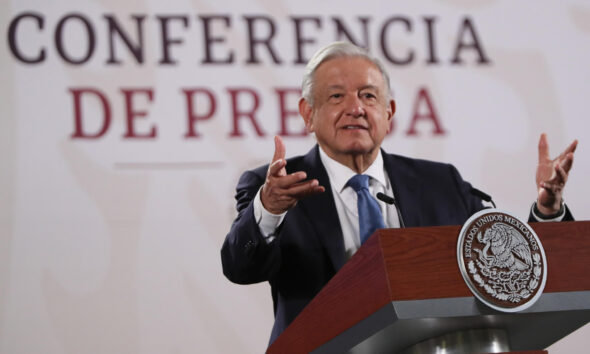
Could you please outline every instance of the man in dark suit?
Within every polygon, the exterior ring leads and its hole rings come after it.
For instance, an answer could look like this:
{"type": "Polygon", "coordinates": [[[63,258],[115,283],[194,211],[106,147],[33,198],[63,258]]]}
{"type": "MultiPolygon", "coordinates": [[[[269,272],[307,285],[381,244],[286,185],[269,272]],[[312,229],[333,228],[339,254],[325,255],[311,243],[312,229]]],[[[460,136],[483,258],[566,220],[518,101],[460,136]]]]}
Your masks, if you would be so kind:
{"type": "MultiPolygon", "coordinates": [[[[236,196],[238,215],[227,235],[221,251],[224,273],[231,281],[242,284],[269,281],[274,303],[275,321],[271,336],[271,344],[360,246],[366,234],[375,231],[362,226],[363,211],[356,207],[362,197],[350,184],[354,176],[367,175],[369,194],[380,192],[395,197],[400,209],[401,221],[393,205],[371,200],[378,212],[382,227],[398,227],[403,219],[406,227],[461,224],[483,207],[480,199],[472,194],[470,184],[462,180],[456,169],[451,165],[388,154],[381,150],[381,144],[390,127],[395,108],[389,89],[389,79],[381,64],[362,49],[347,43],[334,43],[317,52],[307,65],[299,108],[307,129],[315,134],[318,144],[306,155],[285,160],[285,147],[280,137],[275,137],[275,151],[271,164],[244,173],[238,183],[236,196]]],[[[542,135],[539,144],[539,164],[537,170],[538,199],[531,211],[531,220],[560,220],[573,218],[562,202],[562,191],[572,164],[576,140],[554,161],[549,158],[546,136],[542,135]]]]}

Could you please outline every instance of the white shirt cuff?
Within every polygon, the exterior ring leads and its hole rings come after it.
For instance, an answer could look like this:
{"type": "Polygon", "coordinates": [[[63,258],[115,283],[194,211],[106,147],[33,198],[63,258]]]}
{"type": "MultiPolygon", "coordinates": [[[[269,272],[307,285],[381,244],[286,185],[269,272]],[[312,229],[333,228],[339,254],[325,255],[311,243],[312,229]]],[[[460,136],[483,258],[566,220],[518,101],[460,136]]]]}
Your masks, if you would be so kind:
{"type": "Polygon", "coordinates": [[[538,215],[535,211],[535,207],[536,203],[535,201],[531,207],[531,213],[536,220],[536,221],[541,222],[558,222],[562,221],[565,216],[566,212],[566,208],[564,206],[562,213],[561,213],[554,218],[548,219],[544,219],[539,216],[538,215]]]}
{"type": "Polygon", "coordinates": [[[286,212],[277,215],[270,212],[266,210],[262,204],[260,195],[262,186],[257,193],[255,197],[253,202],[254,216],[257,223],[262,234],[265,238],[266,242],[269,243],[273,241],[275,237],[275,233],[278,227],[282,222],[286,214],[286,212]]]}

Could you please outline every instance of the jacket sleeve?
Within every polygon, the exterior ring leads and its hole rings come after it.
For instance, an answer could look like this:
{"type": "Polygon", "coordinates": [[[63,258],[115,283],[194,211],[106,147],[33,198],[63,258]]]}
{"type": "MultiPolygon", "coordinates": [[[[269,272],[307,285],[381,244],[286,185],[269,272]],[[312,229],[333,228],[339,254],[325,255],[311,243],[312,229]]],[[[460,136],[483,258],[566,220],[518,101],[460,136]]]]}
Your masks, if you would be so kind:
{"type": "Polygon", "coordinates": [[[238,214],[225,238],[221,251],[221,257],[224,274],[230,281],[241,284],[250,284],[269,280],[279,269],[281,262],[281,255],[277,238],[268,244],[264,238],[254,217],[253,200],[264,181],[264,176],[254,171],[247,171],[241,176],[236,189],[236,207],[238,214]]]}
{"type": "MultiPolygon", "coordinates": [[[[565,207],[565,213],[563,217],[560,222],[567,221],[573,221],[575,220],[570,210],[566,204],[565,207]]],[[[545,222],[537,220],[533,214],[533,208],[531,207],[530,209],[528,221],[529,223],[532,222],[545,222]]]]}

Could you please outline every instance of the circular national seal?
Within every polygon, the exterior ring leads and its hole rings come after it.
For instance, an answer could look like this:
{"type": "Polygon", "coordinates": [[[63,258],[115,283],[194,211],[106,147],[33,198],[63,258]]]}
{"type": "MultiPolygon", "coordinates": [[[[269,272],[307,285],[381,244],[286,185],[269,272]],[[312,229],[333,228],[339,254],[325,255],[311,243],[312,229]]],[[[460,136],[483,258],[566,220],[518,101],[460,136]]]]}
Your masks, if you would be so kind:
{"type": "Polygon", "coordinates": [[[471,216],[463,226],[460,233],[457,246],[458,263],[463,277],[469,288],[478,299],[491,308],[505,312],[515,312],[523,310],[531,306],[540,297],[545,286],[547,271],[546,257],[539,239],[536,234],[528,224],[509,214],[495,209],[485,209],[471,216]]]}

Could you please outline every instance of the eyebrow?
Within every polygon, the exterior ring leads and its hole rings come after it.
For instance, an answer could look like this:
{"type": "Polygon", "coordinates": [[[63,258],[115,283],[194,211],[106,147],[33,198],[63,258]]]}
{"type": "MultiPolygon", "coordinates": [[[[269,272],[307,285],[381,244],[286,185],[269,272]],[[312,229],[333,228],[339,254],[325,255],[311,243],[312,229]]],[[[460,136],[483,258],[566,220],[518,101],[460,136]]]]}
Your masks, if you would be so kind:
{"type": "Polygon", "coordinates": [[[373,89],[377,91],[379,90],[377,86],[375,85],[367,85],[363,86],[359,89],[362,90],[369,89],[373,89]]]}
{"type": "MultiPolygon", "coordinates": [[[[340,90],[344,89],[344,86],[340,85],[331,85],[326,88],[329,90],[340,90]]],[[[364,85],[366,86],[362,86],[358,89],[361,90],[370,89],[379,90],[377,86],[375,85],[364,85]]]]}

